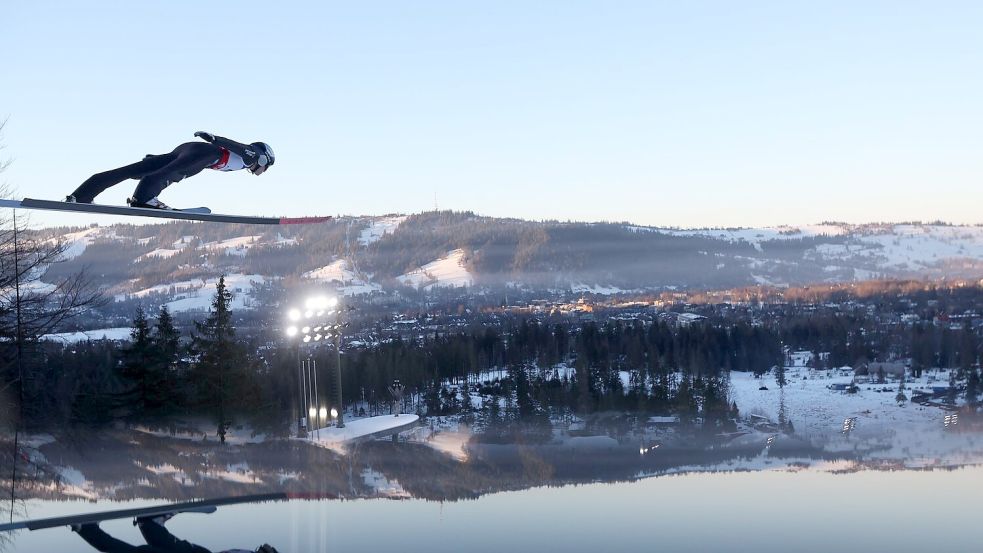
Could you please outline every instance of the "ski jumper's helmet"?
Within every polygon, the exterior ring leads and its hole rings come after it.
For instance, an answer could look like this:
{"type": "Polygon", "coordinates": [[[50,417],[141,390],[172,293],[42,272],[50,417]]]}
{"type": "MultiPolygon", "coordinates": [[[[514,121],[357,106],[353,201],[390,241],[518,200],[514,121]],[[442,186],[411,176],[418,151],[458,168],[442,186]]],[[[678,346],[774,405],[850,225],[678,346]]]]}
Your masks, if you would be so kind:
{"type": "Polygon", "coordinates": [[[256,150],[257,154],[256,163],[248,169],[255,175],[263,174],[268,167],[273,165],[275,161],[275,156],[273,150],[268,144],[261,142],[254,142],[249,145],[256,150]]]}

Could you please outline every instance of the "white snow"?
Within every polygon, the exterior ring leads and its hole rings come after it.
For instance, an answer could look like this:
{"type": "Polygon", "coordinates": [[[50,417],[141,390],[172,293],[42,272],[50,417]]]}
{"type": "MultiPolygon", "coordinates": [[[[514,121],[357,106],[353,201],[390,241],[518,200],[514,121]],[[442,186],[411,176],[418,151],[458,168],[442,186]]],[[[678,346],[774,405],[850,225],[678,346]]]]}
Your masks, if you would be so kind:
{"type": "MultiPolygon", "coordinates": [[[[187,246],[197,237],[193,235],[186,235],[174,241],[169,248],[159,248],[135,258],[136,262],[151,258],[167,259],[185,250],[187,246]]],[[[138,242],[142,244],[148,243],[154,238],[140,239],[138,242]]]]}
{"type": "Polygon", "coordinates": [[[361,231],[358,241],[362,245],[366,246],[379,240],[387,234],[395,232],[398,227],[407,217],[405,216],[389,216],[373,220],[369,227],[361,231]]]}
{"type": "Polygon", "coordinates": [[[159,248],[137,257],[134,262],[137,262],[151,258],[167,259],[181,252],[183,250],[175,249],[159,248]]]}
{"type": "Polygon", "coordinates": [[[219,241],[202,244],[201,248],[206,250],[215,251],[223,251],[226,255],[235,256],[245,256],[250,248],[258,242],[262,235],[252,235],[248,236],[242,236],[219,241]]]}
{"type": "Polygon", "coordinates": [[[571,290],[576,293],[587,293],[599,295],[611,295],[627,293],[629,291],[613,286],[607,286],[599,284],[594,284],[590,285],[582,283],[573,283],[571,286],[571,290]]]}
{"type": "Polygon", "coordinates": [[[315,443],[326,446],[341,444],[369,436],[403,427],[410,428],[419,421],[419,416],[414,414],[402,414],[398,416],[386,415],[357,419],[346,420],[344,428],[329,427],[309,432],[309,438],[315,443]]]}
{"type": "Polygon", "coordinates": [[[355,278],[354,272],[350,270],[348,262],[343,259],[337,259],[330,264],[308,272],[304,273],[302,277],[322,282],[344,282],[355,278]]]}
{"type": "MultiPolygon", "coordinates": [[[[217,277],[205,280],[202,287],[185,292],[185,297],[166,303],[168,309],[173,313],[193,311],[205,311],[209,309],[214,298],[215,288],[219,280],[217,277]]],[[[265,283],[266,277],[259,275],[230,274],[225,276],[226,287],[234,295],[230,304],[230,309],[247,309],[252,308],[250,293],[254,285],[265,283]]]]}
{"type": "Polygon", "coordinates": [[[465,287],[473,285],[473,277],[464,266],[465,254],[463,249],[456,249],[447,253],[447,255],[420,268],[397,277],[397,280],[406,285],[422,289],[435,286],[452,287],[465,287]]]}
{"type": "Polygon", "coordinates": [[[65,260],[70,260],[82,255],[89,245],[91,245],[96,239],[101,237],[108,238],[116,238],[115,232],[110,229],[95,226],[84,230],[68,233],[52,240],[52,242],[59,242],[63,244],[65,248],[61,258],[65,260]]]}
{"type": "Polygon", "coordinates": [[[390,480],[382,473],[371,468],[365,468],[362,473],[363,481],[367,487],[373,488],[378,496],[384,497],[402,499],[409,498],[412,496],[395,480],[390,480]]]}
{"type": "Polygon", "coordinates": [[[686,229],[682,230],[666,229],[650,229],[658,232],[662,232],[678,236],[702,236],[715,238],[733,242],[746,242],[751,244],[760,251],[762,242],[774,240],[789,240],[820,236],[840,236],[849,232],[851,228],[840,225],[816,224],[814,225],[803,225],[751,228],[723,229],[686,229]]]}
{"type": "MultiPolygon", "coordinates": [[[[786,367],[787,384],[783,393],[777,384],[774,375],[769,373],[756,380],[752,373],[730,372],[731,398],[736,403],[742,415],[759,414],[776,422],[783,395],[786,414],[795,427],[796,433],[804,435],[839,433],[844,419],[857,416],[861,426],[869,427],[875,423],[898,428],[917,423],[931,422],[936,425],[943,416],[937,408],[925,409],[918,405],[899,407],[895,399],[898,383],[874,384],[859,384],[860,391],[854,394],[828,389],[831,384],[847,384],[853,380],[853,370],[848,368],[820,370],[803,367],[786,367]],[[758,390],[763,384],[769,390],[758,390]]],[[[906,384],[906,395],[910,398],[912,389],[928,386],[928,378],[932,376],[946,383],[948,377],[925,373],[921,379],[910,379],[906,384]]]]}
{"type": "Polygon", "coordinates": [[[275,241],[276,246],[288,246],[297,245],[300,241],[296,238],[286,238],[282,236],[279,232],[275,241]]]}
{"type": "Polygon", "coordinates": [[[42,340],[62,342],[63,343],[77,343],[86,341],[105,340],[111,340],[115,341],[124,340],[129,340],[133,329],[130,327],[115,327],[113,328],[108,328],[84,331],[48,334],[41,337],[42,340]]]}
{"type": "Polygon", "coordinates": [[[192,280],[156,285],[129,294],[128,296],[140,298],[148,296],[155,293],[170,293],[172,290],[179,293],[183,291],[193,290],[203,287],[206,283],[206,279],[194,279],[192,280]]]}
{"type": "MultiPolygon", "coordinates": [[[[174,299],[166,304],[171,312],[203,311],[210,308],[219,278],[213,277],[206,279],[198,279],[162,284],[150,287],[128,294],[129,297],[143,298],[155,293],[174,293],[174,299]]],[[[225,281],[227,288],[233,295],[231,306],[234,309],[252,308],[250,293],[254,285],[265,283],[267,278],[261,275],[233,273],[225,276],[225,281]]],[[[117,302],[125,298],[125,294],[116,295],[117,302]]]]}
{"type": "Polygon", "coordinates": [[[308,272],[304,273],[302,277],[320,282],[337,284],[339,293],[349,296],[353,295],[366,294],[381,290],[381,286],[362,277],[352,270],[349,262],[344,259],[337,259],[330,264],[308,272]]]}

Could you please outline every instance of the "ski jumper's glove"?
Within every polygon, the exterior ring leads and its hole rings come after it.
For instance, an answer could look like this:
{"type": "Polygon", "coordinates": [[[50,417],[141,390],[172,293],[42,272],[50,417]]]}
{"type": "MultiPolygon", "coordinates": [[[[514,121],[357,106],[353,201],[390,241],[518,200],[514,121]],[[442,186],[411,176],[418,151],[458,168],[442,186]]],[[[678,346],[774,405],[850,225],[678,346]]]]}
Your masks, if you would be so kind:
{"type": "Polygon", "coordinates": [[[215,141],[215,136],[210,133],[202,131],[194,132],[194,136],[202,139],[207,142],[211,143],[215,141]]]}

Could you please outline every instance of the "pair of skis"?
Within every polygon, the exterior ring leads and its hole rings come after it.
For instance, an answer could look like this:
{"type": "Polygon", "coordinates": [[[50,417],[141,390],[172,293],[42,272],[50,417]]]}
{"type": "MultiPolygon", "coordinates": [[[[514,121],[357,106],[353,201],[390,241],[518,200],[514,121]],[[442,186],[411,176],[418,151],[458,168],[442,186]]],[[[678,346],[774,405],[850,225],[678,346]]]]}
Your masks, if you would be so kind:
{"type": "Polygon", "coordinates": [[[283,217],[278,218],[216,214],[206,207],[183,209],[158,209],[98,204],[75,203],[27,198],[21,200],[0,199],[0,208],[48,210],[105,214],[213,222],[265,225],[281,225],[321,223],[330,220],[331,216],[316,216],[291,218],[283,217]]]}
{"type": "Polygon", "coordinates": [[[334,495],[295,493],[269,493],[174,503],[151,507],[114,510],[95,513],[72,515],[0,524],[0,532],[24,529],[32,531],[80,524],[95,523],[110,520],[132,518],[136,519],[183,513],[213,513],[221,506],[262,502],[284,501],[292,499],[335,499],[334,495]]]}

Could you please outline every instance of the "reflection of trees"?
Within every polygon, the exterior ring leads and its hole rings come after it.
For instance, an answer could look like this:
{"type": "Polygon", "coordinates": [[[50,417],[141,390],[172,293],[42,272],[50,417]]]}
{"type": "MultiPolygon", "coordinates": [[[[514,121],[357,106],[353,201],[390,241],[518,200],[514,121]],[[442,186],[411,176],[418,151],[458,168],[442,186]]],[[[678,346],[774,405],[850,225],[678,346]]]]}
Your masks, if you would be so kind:
{"type": "MultiPolygon", "coordinates": [[[[281,492],[348,498],[376,496],[377,492],[362,479],[368,468],[397,483],[413,497],[445,501],[477,498],[483,494],[542,486],[559,486],[582,483],[631,481],[642,477],[696,470],[731,470],[743,461],[759,458],[768,435],[751,432],[710,434],[697,426],[659,430],[658,446],[640,454],[639,441],[648,438],[614,420],[606,420],[597,428],[591,427],[578,437],[560,433],[558,440],[538,437],[543,428],[522,429],[519,425],[509,425],[512,439],[476,437],[468,442],[468,459],[463,462],[422,443],[377,440],[352,445],[343,454],[291,439],[254,444],[229,445],[157,436],[130,430],[81,434],[75,444],[54,442],[32,451],[31,458],[57,459],[60,467],[71,467],[85,475],[86,484],[81,488],[59,481],[58,470],[48,467],[19,471],[18,496],[30,499],[63,499],[84,496],[102,500],[157,499],[170,502],[198,498],[281,492]]],[[[865,464],[863,452],[828,452],[786,433],[769,446],[767,456],[772,459],[845,459],[865,464]]],[[[11,456],[10,447],[1,459],[9,469],[11,456]]]]}
{"type": "MultiPolygon", "coordinates": [[[[42,477],[45,472],[42,466],[30,462],[24,455],[23,448],[17,447],[16,430],[14,435],[0,439],[0,478],[6,496],[0,503],[0,522],[5,522],[24,517],[26,510],[24,498],[29,497],[42,481],[42,477]]],[[[13,543],[13,537],[7,533],[0,533],[0,551],[6,551],[13,543]]]]}

